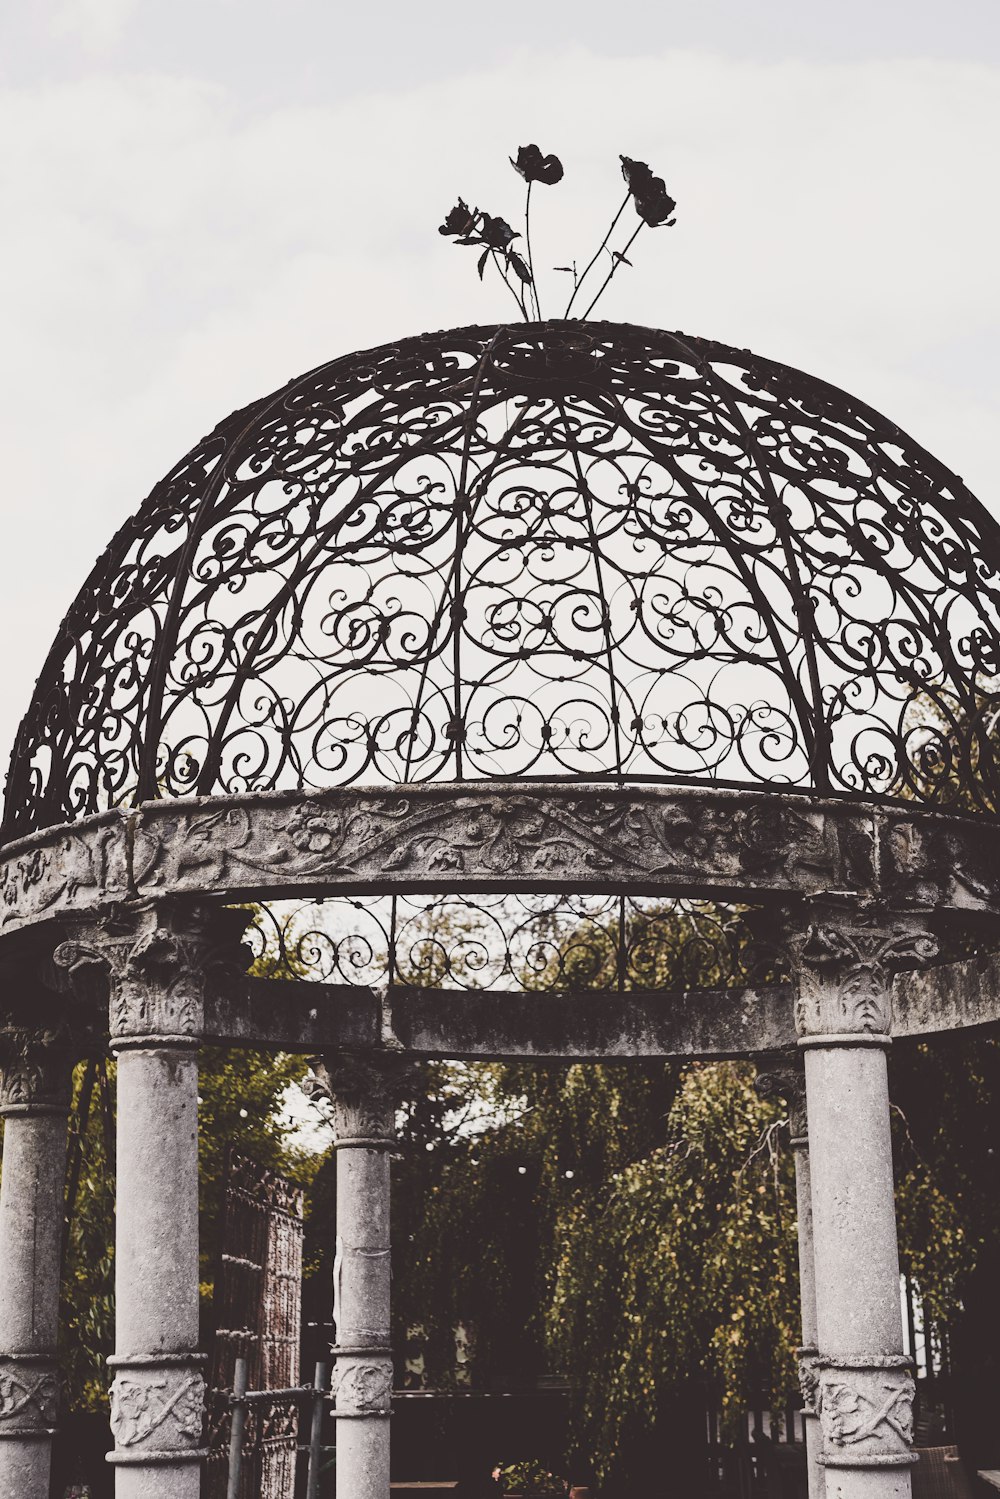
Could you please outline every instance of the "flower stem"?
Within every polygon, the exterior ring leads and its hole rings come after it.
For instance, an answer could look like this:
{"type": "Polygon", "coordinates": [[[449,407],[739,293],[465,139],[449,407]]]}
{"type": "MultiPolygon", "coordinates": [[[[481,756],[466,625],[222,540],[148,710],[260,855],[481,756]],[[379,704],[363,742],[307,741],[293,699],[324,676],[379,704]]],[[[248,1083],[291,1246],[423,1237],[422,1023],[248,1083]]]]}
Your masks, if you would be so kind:
{"type": "Polygon", "coordinates": [[[541,322],[542,317],[536,281],[534,272],[530,228],[530,210],[531,196],[533,183],[529,179],[527,186],[525,213],[525,235],[528,267],[529,271],[531,293],[534,303],[535,318],[541,322]]]}
{"type": "Polygon", "coordinates": [[[518,305],[523,319],[527,322],[531,320],[529,316],[523,300],[509,279],[495,249],[491,253],[493,261],[501,276],[518,305]]]}
{"type": "Polygon", "coordinates": [[[573,293],[567,306],[564,317],[568,318],[573,304],[584,281],[605,248],[622,214],[630,201],[631,194],[627,194],[603,240],[574,287],[573,293]]]}
{"type": "Polygon", "coordinates": [[[625,257],[638,235],[645,226],[645,221],[642,219],[624,249],[613,261],[612,267],[593,300],[583,315],[583,319],[586,320],[616,272],[623,262],[625,257]]]}

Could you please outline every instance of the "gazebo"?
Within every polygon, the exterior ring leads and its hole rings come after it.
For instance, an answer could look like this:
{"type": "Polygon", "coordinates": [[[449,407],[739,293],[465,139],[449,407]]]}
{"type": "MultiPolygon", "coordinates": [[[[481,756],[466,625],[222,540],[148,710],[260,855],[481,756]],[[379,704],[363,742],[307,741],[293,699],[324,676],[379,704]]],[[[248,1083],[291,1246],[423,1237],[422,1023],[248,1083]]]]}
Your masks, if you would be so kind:
{"type": "Polygon", "coordinates": [[[198,1347],[197,1049],[201,1041],[307,1052],[334,1100],[339,1150],[335,1322],[338,1499],[387,1499],[389,1491],[389,1163],[396,1103],[417,1058],[751,1057],[793,1103],[803,1323],[801,1362],[813,1499],[895,1499],[910,1493],[913,1381],[901,1325],[886,1069],[891,1040],[1000,1018],[997,960],[1000,661],[1000,532],[963,484],[887,420],[837,389],[776,363],[707,340],[613,323],[546,322],[432,333],[331,362],[228,418],[159,484],[103,554],[60,628],[13,750],[0,859],[0,1109],[6,1119],[0,1215],[0,1499],[48,1499],[50,1443],[58,1412],[57,1326],[70,1069],[83,1052],[109,1045],[118,1062],[116,1349],[111,1368],[111,1424],[118,1499],[197,1499],[203,1460],[205,1352],[198,1347]],[[257,909],[286,900],[325,901],[324,961],[320,975],[252,978],[243,934],[257,909]],[[699,911],[727,953],[726,983],[693,988],[681,963],[670,981],[638,933],[676,909],[699,911]],[[423,975],[408,946],[414,915],[446,901],[478,914],[474,934],[442,945],[423,975]],[[562,962],[567,931],[594,951],[595,988],[562,962]]]}

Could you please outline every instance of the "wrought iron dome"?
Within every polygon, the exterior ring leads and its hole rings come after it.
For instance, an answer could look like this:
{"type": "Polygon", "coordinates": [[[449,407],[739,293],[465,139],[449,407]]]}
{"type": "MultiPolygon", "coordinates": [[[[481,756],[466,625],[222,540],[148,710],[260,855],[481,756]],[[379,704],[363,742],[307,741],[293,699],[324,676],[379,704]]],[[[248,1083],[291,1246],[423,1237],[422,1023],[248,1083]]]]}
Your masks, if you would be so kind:
{"type": "Polygon", "coordinates": [[[227,419],[155,488],[102,556],[59,630],[16,743],[8,785],[5,839],[146,799],[273,789],[446,780],[578,778],[788,788],[857,798],[902,799],[995,816],[1000,800],[996,737],[1000,698],[1000,529],[957,479],[891,423],[841,391],[791,369],[708,340],[613,324],[547,323],[457,330],[418,337],[330,362],[227,419]]]}

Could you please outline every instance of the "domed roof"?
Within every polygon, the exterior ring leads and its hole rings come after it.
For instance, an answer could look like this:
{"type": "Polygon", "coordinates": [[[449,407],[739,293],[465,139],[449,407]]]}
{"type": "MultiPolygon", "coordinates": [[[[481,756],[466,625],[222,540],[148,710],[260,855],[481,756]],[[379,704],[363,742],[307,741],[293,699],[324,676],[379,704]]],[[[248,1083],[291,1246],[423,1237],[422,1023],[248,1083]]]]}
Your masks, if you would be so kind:
{"type": "Polygon", "coordinates": [[[994,814],[1000,801],[995,747],[1000,663],[1000,530],[959,481],[893,425],[842,392],[793,370],[712,342],[622,325],[553,323],[468,329],[429,335],[330,362],[226,420],[160,483],[102,556],[59,631],[16,744],[8,790],[5,837],[154,797],[427,780],[578,778],[794,787],[825,794],[904,799],[994,814]]]}

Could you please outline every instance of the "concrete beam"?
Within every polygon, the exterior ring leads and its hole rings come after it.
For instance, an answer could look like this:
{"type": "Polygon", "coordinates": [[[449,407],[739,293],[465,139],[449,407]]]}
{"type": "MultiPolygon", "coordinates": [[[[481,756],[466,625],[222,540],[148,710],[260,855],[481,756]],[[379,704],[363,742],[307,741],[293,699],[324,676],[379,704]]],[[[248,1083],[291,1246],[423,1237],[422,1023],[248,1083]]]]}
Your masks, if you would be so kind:
{"type": "Polygon", "coordinates": [[[893,1035],[897,1037],[919,1037],[994,1024],[1000,1020],[1000,953],[981,953],[965,961],[897,975],[892,983],[893,1035]]]}
{"type": "Polygon", "coordinates": [[[733,1057],[781,1050],[794,1045],[793,990],[786,986],[649,993],[586,991],[555,993],[397,988],[383,998],[369,989],[288,980],[250,979],[243,997],[209,1000],[206,1039],[221,1044],[312,1052],[371,1049],[391,1036],[412,1056],[493,1060],[527,1058],[542,1060],[607,1059],[618,1057],[733,1057]]]}

